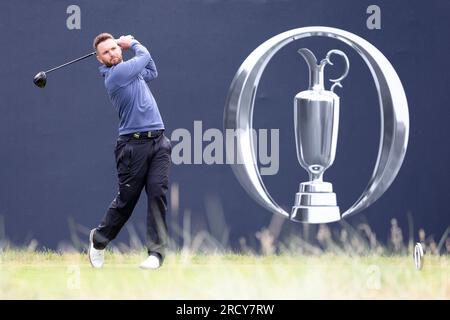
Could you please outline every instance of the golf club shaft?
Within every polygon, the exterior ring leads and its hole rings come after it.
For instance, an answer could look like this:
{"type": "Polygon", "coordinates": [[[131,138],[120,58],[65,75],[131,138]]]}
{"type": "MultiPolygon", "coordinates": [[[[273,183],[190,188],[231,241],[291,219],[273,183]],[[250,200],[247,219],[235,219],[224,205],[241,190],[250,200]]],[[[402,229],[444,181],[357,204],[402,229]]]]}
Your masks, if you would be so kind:
{"type": "Polygon", "coordinates": [[[45,72],[45,73],[49,73],[56,70],[71,64],[84,59],[96,54],[95,50],[94,52],[90,53],[86,55],[76,59],[68,62],[59,66],[53,68],[46,71],[45,72]]]}

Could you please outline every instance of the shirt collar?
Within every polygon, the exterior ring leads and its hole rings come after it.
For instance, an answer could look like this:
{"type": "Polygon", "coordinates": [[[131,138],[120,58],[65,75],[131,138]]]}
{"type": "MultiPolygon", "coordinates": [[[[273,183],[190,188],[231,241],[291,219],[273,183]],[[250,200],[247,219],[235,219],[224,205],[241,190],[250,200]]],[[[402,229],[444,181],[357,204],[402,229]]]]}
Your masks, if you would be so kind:
{"type": "Polygon", "coordinates": [[[100,67],[99,65],[99,70],[102,76],[104,77],[106,74],[107,73],[109,72],[110,68],[111,67],[108,67],[103,64],[100,67]]]}

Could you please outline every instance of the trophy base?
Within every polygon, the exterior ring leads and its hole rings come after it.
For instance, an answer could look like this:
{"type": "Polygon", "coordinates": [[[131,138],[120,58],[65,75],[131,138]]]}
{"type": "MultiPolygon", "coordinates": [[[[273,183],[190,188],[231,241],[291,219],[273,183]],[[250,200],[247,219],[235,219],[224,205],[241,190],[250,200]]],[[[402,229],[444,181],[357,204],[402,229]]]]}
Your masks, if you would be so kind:
{"type": "Polygon", "coordinates": [[[309,207],[301,206],[294,206],[292,209],[290,219],[293,221],[297,222],[315,224],[335,222],[340,220],[340,210],[338,206],[307,206],[309,207]]]}
{"type": "Polygon", "coordinates": [[[340,210],[337,205],[335,193],[332,192],[332,187],[331,183],[323,182],[308,182],[300,184],[300,191],[296,194],[295,203],[292,209],[290,217],[291,221],[316,224],[321,223],[328,223],[340,220],[340,210]]]}

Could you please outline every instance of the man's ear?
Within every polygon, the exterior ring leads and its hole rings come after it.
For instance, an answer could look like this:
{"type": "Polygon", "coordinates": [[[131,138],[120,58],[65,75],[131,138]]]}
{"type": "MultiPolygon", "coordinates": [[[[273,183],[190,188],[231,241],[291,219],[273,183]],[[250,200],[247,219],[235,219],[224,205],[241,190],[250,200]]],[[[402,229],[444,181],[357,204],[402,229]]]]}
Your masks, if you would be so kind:
{"type": "Polygon", "coordinates": [[[120,52],[121,55],[123,55],[123,50],[119,45],[118,48],[120,52]]]}
{"type": "Polygon", "coordinates": [[[98,61],[103,64],[103,62],[98,55],[98,52],[96,52],[96,55],[95,55],[98,61]]]}

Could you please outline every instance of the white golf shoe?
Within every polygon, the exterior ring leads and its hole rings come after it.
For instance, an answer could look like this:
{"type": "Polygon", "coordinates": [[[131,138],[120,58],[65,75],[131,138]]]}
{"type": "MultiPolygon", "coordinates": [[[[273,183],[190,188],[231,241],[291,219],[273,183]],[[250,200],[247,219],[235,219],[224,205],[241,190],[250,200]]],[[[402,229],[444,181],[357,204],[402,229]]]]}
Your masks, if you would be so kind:
{"type": "Polygon", "coordinates": [[[143,269],[158,269],[161,265],[161,263],[160,258],[155,255],[151,254],[152,255],[149,255],[147,259],[142,262],[139,267],[143,269]]]}
{"type": "Polygon", "coordinates": [[[89,248],[88,252],[89,260],[92,266],[92,267],[97,268],[102,268],[102,267],[104,263],[104,249],[102,250],[94,249],[93,238],[95,230],[96,229],[92,229],[90,233],[89,240],[89,248]]]}

